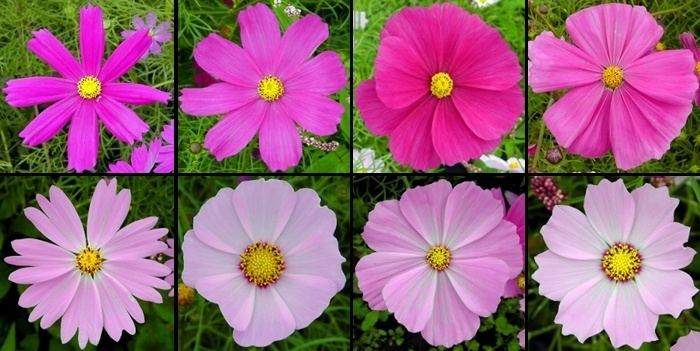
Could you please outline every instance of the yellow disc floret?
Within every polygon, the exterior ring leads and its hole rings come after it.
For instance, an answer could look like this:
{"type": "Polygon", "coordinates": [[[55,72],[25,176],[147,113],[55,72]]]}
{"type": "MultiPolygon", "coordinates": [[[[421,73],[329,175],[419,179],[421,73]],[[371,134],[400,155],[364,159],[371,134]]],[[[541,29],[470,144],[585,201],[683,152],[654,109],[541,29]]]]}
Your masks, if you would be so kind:
{"type": "Polygon", "coordinates": [[[425,257],[430,267],[438,271],[442,271],[449,267],[451,260],[451,253],[448,248],[442,245],[434,246],[428,250],[425,257]]]}
{"type": "Polygon", "coordinates": [[[268,75],[263,78],[258,84],[257,91],[260,97],[264,100],[270,102],[276,101],[280,99],[284,93],[284,85],[280,79],[272,75],[268,75]]]}
{"type": "Polygon", "coordinates": [[[276,245],[265,242],[255,242],[247,247],[244,252],[240,255],[240,268],[249,282],[261,287],[266,287],[276,282],[281,276],[285,268],[285,263],[283,254],[276,245]]]}
{"type": "Polygon", "coordinates": [[[521,273],[517,278],[517,284],[520,290],[524,292],[525,288],[525,278],[523,273],[521,273]]]}
{"type": "Polygon", "coordinates": [[[78,95],[84,99],[93,99],[98,97],[101,93],[102,89],[101,82],[94,76],[89,75],[82,78],[78,81],[77,85],[77,89],[78,95]]]}
{"type": "Polygon", "coordinates": [[[658,51],[664,51],[666,48],[665,44],[662,42],[658,42],[655,46],[655,50],[658,51]]]}
{"type": "Polygon", "coordinates": [[[99,249],[94,249],[88,246],[81,251],[75,256],[76,264],[77,269],[83,274],[92,276],[101,270],[103,262],[105,261],[99,249]]]}
{"type": "Polygon", "coordinates": [[[195,290],[181,282],[178,286],[178,304],[181,306],[188,306],[192,304],[195,298],[195,290]]]}
{"type": "Polygon", "coordinates": [[[606,88],[613,90],[619,87],[623,82],[623,70],[618,66],[613,65],[606,67],[603,71],[602,76],[602,80],[606,88]]]}
{"type": "Polygon", "coordinates": [[[443,72],[439,72],[432,76],[430,86],[430,90],[432,95],[440,99],[450,96],[453,89],[453,81],[451,77],[448,73],[443,72]]]}
{"type": "Polygon", "coordinates": [[[602,266],[603,270],[608,277],[614,281],[619,282],[624,282],[633,279],[641,269],[641,263],[642,259],[637,249],[631,245],[622,243],[617,243],[609,248],[604,254],[602,260],[602,266]]]}
{"type": "Polygon", "coordinates": [[[700,75],[700,61],[698,61],[695,66],[695,71],[697,75],[700,75]]]}

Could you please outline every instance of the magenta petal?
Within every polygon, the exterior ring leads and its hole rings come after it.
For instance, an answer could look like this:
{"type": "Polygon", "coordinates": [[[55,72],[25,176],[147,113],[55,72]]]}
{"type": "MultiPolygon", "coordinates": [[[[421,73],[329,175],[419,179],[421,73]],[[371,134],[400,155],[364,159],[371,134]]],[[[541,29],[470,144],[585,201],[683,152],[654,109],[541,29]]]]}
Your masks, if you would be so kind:
{"type": "Polygon", "coordinates": [[[433,115],[437,104],[437,99],[430,97],[426,97],[414,107],[391,133],[389,143],[389,147],[396,161],[403,165],[408,165],[417,170],[425,170],[436,167],[440,164],[440,159],[433,145],[431,130],[432,118],[427,117],[433,115]]]}
{"type": "Polygon", "coordinates": [[[245,87],[223,82],[221,83],[216,83],[204,88],[185,88],[181,90],[182,95],[180,97],[181,108],[185,113],[196,116],[205,116],[228,113],[238,109],[244,106],[260,100],[259,96],[256,89],[252,87],[245,87]]]}
{"type": "Polygon", "coordinates": [[[65,78],[77,81],[83,76],[83,72],[80,66],[76,60],[60,41],[47,30],[44,29],[33,32],[34,37],[27,44],[29,50],[35,54],[65,78]]]}
{"type": "Polygon", "coordinates": [[[30,146],[35,146],[43,143],[49,140],[58,134],[71,118],[78,107],[80,103],[78,97],[71,97],[55,103],[43,111],[32,120],[18,135],[23,139],[23,144],[30,146]]]}
{"type": "MultiPolygon", "coordinates": [[[[634,88],[638,94],[642,94],[663,103],[682,105],[686,105],[693,99],[698,88],[698,77],[693,73],[696,62],[689,50],[665,50],[665,51],[653,53],[637,60],[624,69],[624,81],[634,88]]],[[[680,116],[672,115],[674,124],[685,122],[686,115],[680,116]]],[[[686,109],[689,115],[690,110],[686,109]]]]}
{"type": "MultiPolygon", "coordinates": [[[[658,321],[658,315],[652,312],[645,304],[640,295],[639,290],[635,284],[616,284],[614,291],[611,297],[600,300],[608,302],[604,318],[604,326],[605,330],[609,336],[613,347],[618,348],[624,345],[628,345],[635,349],[639,348],[643,342],[650,342],[658,339],[655,333],[655,329],[658,321]],[[629,322],[634,320],[634,324],[629,322]]],[[[581,311],[584,315],[586,311],[581,311]]],[[[597,305],[602,304],[598,301],[597,305]]]]}
{"type": "Polygon", "coordinates": [[[99,126],[94,104],[89,102],[80,102],[74,116],[71,121],[67,142],[68,156],[68,169],[75,169],[78,173],[87,170],[94,170],[97,163],[97,159],[99,148],[99,126]]]}
{"type": "Polygon", "coordinates": [[[405,109],[390,109],[378,98],[376,90],[376,85],[374,80],[368,80],[363,82],[357,87],[356,94],[356,105],[359,111],[360,116],[364,122],[368,130],[374,134],[381,136],[389,135],[410,112],[416,106],[411,106],[405,109]]]}
{"type": "Polygon", "coordinates": [[[291,167],[297,166],[302,156],[301,139],[292,118],[284,113],[277,104],[271,104],[260,127],[259,137],[259,141],[261,156],[266,165],[273,171],[284,171],[291,167]]]}
{"type": "Polygon", "coordinates": [[[202,69],[215,78],[235,85],[247,87],[256,88],[259,80],[264,76],[258,65],[261,61],[254,60],[248,52],[237,45],[221,37],[216,34],[212,33],[202,40],[195,46],[193,54],[195,61],[202,69]],[[223,61],[222,58],[228,58],[223,61]]]}
{"type": "Polygon", "coordinates": [[[66,79],[51,77],[30,77],[8,80],[7,85],[3,90],[6,95],[6,101],[10,106],[17,107],[26,107],[56,101],[76,95],[76,83],[66,79]]]}
{"type": "Polygon", "coordinates": [[[103,59],[105,42],[105,35],[102,12],[99,7],[89,5],[80,9],[80,49],[84,73],[87,75],[97,76],[103,59]]]}
{"type": "Polygon", "coordinates": [[[341,90],[347,83],[347,77],[344,65],[340,57],[336,52],[330,51],[324,51],[310,60],[302,64],[300,68],[294,73],[289,76],[284,82],[286,91],[290,93],[295,92],[305,92],[326,95],[332,94],[341,90]]]}
{"type": "Polygon", "coordinates": [[[276,16],[271,9],[262,3],[258,3],[249,6],[238,14],[238,21],[240,28],[241,43],[246,52],[248,52],[262,70],[269,72],[273,70],[274,62],[280,49],[281,41],[280,27],[276,16]]]}
{"type": "Polygon", "coordinates": [[[117,162],[109,165],[108,168],[108,173],[116,174],[121,173],[125,174],[132,173],[137,173],[136,171],[128,162],[124,161],[117,161],[117,162]]]}
{"type": "Polygon", "coordinates": [[[577,47],[568,43],[562,39],[557,38],[550,32],[544,32],[528,43],[528,55],[532,66],[530,67],[528,84],[535,92],[539,93],[571,88],[600,82],[602,70],[592,57],[577,47]]]}
{"type": "Polygon", "coordinates": [[[309,14],[294,22],[285,32],[281,41],[277,56],[279,58],[277,73],[283,80],[290,75],[295,73],[299,68],[328,37],[328,25],[317,15],[313,14],[309,14]]]}
{"type": "Polygon", "coordinates": [[[403,39],[396,37],[390,37],[383,40],[378,49],[375,67],[375,80],[377,88],[377,94],[380,100],[389,107],[395,109],[407,107],[430,95],[430,83],[431,75],[411,50],[406,50],[407,43],[403,39]],[[395,64],[399,61],[403,64],[395,64]]]}
{"type": "Polygon", "coordinates": [[[233,156],[239,152],[248,144],[258,131],[271,106],[261,100],[259,100],[231,112],[227,114],[207,132],[204,142],[204,146],[220,161],[227,157],[233,156]]]}
{"type": "Polygon", "coordinates": [[[314,94],[302,94],[289,92],[278,103],[281,105],[281,109],[286,115],[291,117],[299,126],[315,135],[324,136],[331,135],[337,132],[338,125],[345,110],[343,106],[336,101],[325,96],[314,94]]]}
{"type": "Polygon", "coordinates": [[[106,96],[125,104],[138,105],[142,105],[156,103],[154,102],[167,103],[170,99],[170,94],[147,85],[132,83],[118,83],[112,82],[103,85],[103,96],[106,96]]]}
{"type": "Polygon", "coordinates": [[[480,323],[479,316],[473,313],[468,309],[464,305],[460,299],[460,292],[451,286],[448,278],[443,274],[438,275],[438,287],[435,298],[435,304],[432,311],[432,314],[421,334],[426,341],[432,345],[450,347],[454,345],[470,339],[476,334],[480,323]]]}
{"type": "Polygon", "coordinates": [[[145,133],[149,131],[149,126],[132,110],[120,102],[114,100],[104,95],[99,101],[94,104],[97,114],[107,130],[119,140],[126,143],[131,144],[135,141],[140,141],[145,133]]]}
{"type": "MultiPolygon", "coordinates": [[[[519,116],[523,113],[524,105],[523,93],[519,83],[509,89],[501,91],[494,91],[471,88],[465,88],[457,87],[453,93],[451,100],[466,124],[477,138],[487,140],[500,139],[514,128],[519,116]]],[[[477,155],[474,159],[481,155],[477,155]]]]}
{"type": "Polygon", "coordinates": [[[119,45],[112,53],[105,63],[97,78],[104,83],[111,82],[118,79],[138,62],[151,45],[152,39],[149,35],[147,29],[141,29],[133,35],[119,44],[119,45]]]}

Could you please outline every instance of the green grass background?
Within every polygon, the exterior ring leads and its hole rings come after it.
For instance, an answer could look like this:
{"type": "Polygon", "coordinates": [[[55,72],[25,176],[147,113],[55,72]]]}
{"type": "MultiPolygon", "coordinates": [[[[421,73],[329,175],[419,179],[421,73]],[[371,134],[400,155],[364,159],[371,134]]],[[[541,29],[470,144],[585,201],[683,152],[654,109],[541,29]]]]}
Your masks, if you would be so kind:
{"type": "MultiPolygon", "coordinates": [[[[499,188],[519,194],[524,192],[525,178],[521,175],[499,175],[501,176],[478,177],[406,176],[368,176],[355,178],[353,186],[353,241],[354,249],[351,266],[355,268],[360,258],[373,252],[366,244],[361,236],[369,214],[379,202],[392,199],[399,199],[407,189],[445,179],[454,185],[467,181],[475,181],[481,188],[499,188]]],[[[444,347],[433,347],[425,341],[419,333],[410,333],[387,311],[372,311],[363,299],[355,278],[353,285],[353,351],[376,350],[444,350],[444,347]]],[[[496,312],[487,318],[480,318],[481,322],[479,330],[473,339],[454,346],[453,350],[487,351],[500,350],[516,351],[520,349],[517,337],[518,332],[524,328],[524,315],[519,309],[519,298],[503,299],[496,312]]]]}
{"type": "MultiPolygon", "coordinates": [[[[173,21],[173,0],[144,0],[134,1],[112,0],[4,0],[0,2],[0,73],[0,82],[4,88],[6,80],[34,76],[53,76],[58,74],[27,49],[27,42],[32,36],[32,32],[42,28],[50,30],[78,60],[79,20],[79,9],[86,4],[93,4],[102,7],[106,30],[105,60],[122,40],[121,32],[132,28],[132,17],[137,16],[144,18],[150,12],[155,12],[159,21],[173,21]]],[[[23,146],[18,134],[34,117],[48,105],[41,105],[39,109],[31,107],[16,109],[6,104],[3,93],[0,105],[0,172],[29,172],[33,173],[66,172],[67,156],[66,149],[67,127],[54,138],[34,149],[23,146]]],[[[161,46],[163,52],[158,56],[151,56],[137,64],[120,79],[124,82],[131,82],[150,85],[173,94],[173,43],[169,42],[161,46]]],[[[97,171],[106,171],[108,165],[121,159],[128,160],[131,147],[119,141],[101,127],[97,171]]],[[[143,139],[147,142],[160,135],[162,128],[172,118],[172,107],[162,103],[134,108],[135,112],[150,126],[150,130],[143,139]]]]}
{"type": "MultiPolygon", "coordinates": [[[[405,6],[425,6],[444,1],[416,0],[355,0],[353,10],[366,12],[368,22],[365,29],[354,29],[353,68],[353,90],[363,81],[372,78],[374,74],[374,63],[379,43],[379,34],[384,26],[386,21],[391,15],[405,6]]],[[[521,67],[525,67],[524,18],[525,4],[523,0],[502,0],[497,4],[484,8],[479,9],[472,5],[470,0],[451,1],[470,12],[478,15],[488,24],[496,28],[510,46],[519,56],[521,67]]],[[[393,158],[388,147],[388,138],[372,135],[366,128],[357,108],[355,108],[353,123],[353,147],[357,149],[368,148],[373,149],[376,154],[376,159],[384,159],[386,172],[412,172],[412,168],[399,165],[393,158]]],[[[504,159],[511,157],[523,158],[524,150],[525,128],[521,118],[516,125],[514,132],[506,136],[503,141],[493,153],[504,159]]],[[[481,161],[471,162],[485,171],[489,171],[481,161]]],[[[464,171],[464,167],[458,164],[451,171],[464,171]]],[[[431,171],[444,171],[443,166],[431,171]]],[[[520,84],[524,87],[524,78],[520,84]]]]}
{"type": "MultiPolygon", "coordinates": [[[[296,331],[285,339],[273,343],[265,350],[315,350],[344,351],[349,347],[348,333],[350,328],[350,305],[349,301],[350,285],[347,284],[345,288],[334,296],[323,314],[306,328],[296,331]]],[[[218,306],[198,295],[191,306],[179,306],[179,350],[191,350],[198,351],[211,350],[221,351],[243,349],[235,344],[232,334],[232,329],[225,321],[218,306]]],[[[295,190],[310,188],[319,194],[322,206],[326,206],[337,215],[337,224],[335,235],[339,242],[341,255],[348,260],[349,253],[350,217],[349,199],[350,195],[350,177],[335,176],[316,177],[282,176],[276,178],[289,182],[295,190]]],[[[204,177],[179,176],[178,181],[179,192],[178,217],[178,242],[182,244],[186,231],[192,229],[192,220],[204,202],[215,195],[223,187],[235,188],[241,181],[254,179],[251,177],[216,176],[204,177]]],[[[345,272],[350,270],[347,260],[342,266],[345,272]]],[[[179,272],[182,272],[182,259],[178,261],[179,272]]],[[[350,273],[346,273],[347,282],[351,279],[350,273]]]]}
{"type": "MultiPolygon", "coordinates": [[[[48,177],[0,176],[0,254],[2,258],[16,254],[10,244],[12,240],[29,237],[49,241],[24,216],[23,209],[27,207],[38,207],[35,197],[37,193],[47,196],[51,185],[57,185],[71,200],[81,218],[82,222],[86,223],[89,204],[96,185],[101,178],[96,176],[48,177]]],[[[54,351],[79,350],[77,333],[67,344],[63,345],[60,339],[60,320],[56,322],[47,330],[41,329],[38,321],[31,323],[27,321],[31,310],[18,306],[19,295],[29,286],[15,284],[7,280],[9,274],[18,268],[0,260],[0,331],[0,351],[22,350],[27,351],[49,350],[54,351]]],[[[167,296],[168,290],[159,290],[164,299],[162,305],[138,300],[145,315],[145,324],[136,324],[136,333],[133,337],[124,331],[119,342],[114,342],[106,332],[102,333],[98,348],[89,344],[86,350],[173,350],[174,300],[167,296]]],[[[150,216],[159,217],[157,227],[168,229],[170,238],[174,228],[173,207],[173,180],[169,177],[133,177],[118,177],[118,189],[130,189],[132,198],[131,209],[123,225],[150,216]]],[[[159,255],[158,259],[163,263],[167,258],[159,255]]]]}
{"type": "MultiPolygon", "coordinates": [[[[573,335],[563,336],[561,332],[561,325],[553,323],[559,303],[538,295],[538,283],[532,279],[528,279],[527,297],[528,335],[529,348],[535,350],[587,350],[594,351],[614,350],[607,335],[602,332],[586,340],[585,344],[581,344],[573,335]]],[[[688,334],[690,330],[700,331],[700,297],[697,293],[694,298],[694,308],[684,311],[677,320],[668,314],[660,316],[656,330],[659,340],[652,343],[644,343],[640,350],[644,351],[659,350],[668,350],[680,337],[688,334]]],[[[670,187],[670,195],[680,200],[680,204],[674,213],[676,221],[691,227],[689,242],[685,245],[700,252],[700,233],[696,230],[700,225],[700,185],[692,177],[688,182],[670,187]]],[[[528,218],[527,222],[528,244],[528,275],[533,273],[538,269],[533,257],[547,249],[539,231],[552,215],[530,191],[528,197],[528,218]]],[[[566,176],[554,178],[561,189],[567,193],[567,198],[563,203],[583,211],[583,202],[587,184],[597,184],[604,178],[599,176],[566,176]]],[[[696,287],[700,287],[700,255],[696,255],[690,265],[683,270],[691,275],[696,287]]],[[[630,191],[643,185],[650,179],[639,176],[623,176],[623,180],[630,191]]],[[[634,350],[626,345],[620,350],[634,350]]],[[[613,181],[621,177],[606,177],[613,181]]],[[[633,319],[628,323],[636,323],[633,319]]]]}
{"type": "MultiPolygon", "coordinates": [[[[668,50],[682,48],[678,38],[680,33],[688,31],[694,33],[696,40],[700,39],[700,3],[696,0],[659,0],[637,1],[618,0],[613,1],[573,0],[532,0],[528,14],[528,36],[530,41],[544,31],[553,31],[557,37],[563,36],[569,41],[565,28],[565,21],[568,16],[587,7],[603,3],[617,2],[640,5],[644,5],[664,28],[664,34],[661,40],[668,50]]],[[[535,144],[539,145],[538,153],[529,158],[528,167],[535,172],[618,172],[611,152],[598,159],[589,159],[563,151],[564,158],[557,165],[546,161],[546,152],[557,145],[555,139],[543,122],[542,116],[548,107],[564,95],[561,91],[549,93],[536,94],[528,87],[528,145],[535,144]]],[[[671,144],[670,150],[659,160],[651,160],[630,171],[635,172],[700,172],[700,109],[695,106],[680,134],[671,144]]]]}
{"type": "MultiPolygon", "coordinates": [[[[238,13],[252,3],[263,2],[272,8],[273,0],[259,1],[233,1],[233,8],[227,7],[221,0],[181,0],[179,4],[178,81],[179,88],[194,87],[193,49],[197,43],[211,33],[216,33],[240,45],[240,39],[237,17],[238,13]]],[[[269,172],[268,168],[259,157],[257,137],[252,140],[240,153],[218,162],[202,145],[206,132],[220,119],[216,116],[204,117],[191,117],[180,111],[178,119],[179,170],[183,172],[269,172]]],[[[349,77],[350,13],[350,0],[284,0],[282,6],[274,9],[284,31],[291,23],[291,19],[283,13],[284,7],[291,4],[302,11],[301,16],[311,13],[318,14],[329,26],[329,38],[317,49],[317,53],[329,50],[337,52],[343,61],[349,77]]],[[[341,145],[336,151],[326,152],[303,145],[302,158],[298,166],[290,168],[287,172],[349,172],[350,162],[349,146],[350,142],[349,87],[330,97],[344,105],[345,111],[338,132],[332,136],[317,138],[325,142],[336,141],[341,145]]]]}

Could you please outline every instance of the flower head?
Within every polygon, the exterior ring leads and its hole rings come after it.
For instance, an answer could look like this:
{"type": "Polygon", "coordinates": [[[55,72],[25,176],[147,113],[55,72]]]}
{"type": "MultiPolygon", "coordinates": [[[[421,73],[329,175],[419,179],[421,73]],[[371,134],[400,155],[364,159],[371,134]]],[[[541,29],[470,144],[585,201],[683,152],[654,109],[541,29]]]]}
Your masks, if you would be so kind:
{"type": "Polygon", "coordinates": [[[224,317],[233,330],[234,341],[241,346],[264,346],[291,335],[295,330],[304,328],[321,315],[333,296],[345,286],[345,277],[340,266],[345,260],[339,253],[337,241],[333,235],[336,225],[336,215],[326,207],[321,207],[318,195],[311,189],[294,190],[287,182],[276,180],[256,180],[241,182],[236,189],[224,188],[204,204],[194,219],[193,229],[186,233],[183,246],[184,268],[182,277],[186,285],[194,287],[201,296],[218,305],[224,317]]]}
{"type": "Polygon", "coordinates": [[[120,229],[129,212],[131,197],[128,189],[117,192],[117,179],[98,181],[89,208],[85,230],[79,215],[69,199],[58,187],[52,186],[49,192],[49,199],[37,194],[39,209],[32,207],[26,208],[24,212],[29,221],[51,242],[35,239],[15,239],[10,243],[19,256],[5,257],[5,263],[23,267],[11,273],[8,279],[14,283],[30,285],[19,298],[19,305],[26,308],[34,307],[28,321],[33,322],[41,318],[40,326],[45,330],[61,318],[60,336],[63,343],[68,342],[77,332],[80,347],[84,349],[88,341],[94,345],[98,345],[103,328],[115,342],[120,339],[123,330],[133,335],[135,331],[134,321],[144,323],[144,314],[135,298],[156,303],[162,303],[162,297],[156,289],[169,289],[169,285],[160,278],[170,273],[172,269],[146,257],[157,254],[167,249],[167,245],[158,239],[167,234],[167,229],[154,228],[158,218],[150,217],[136,221],[120,229]]]}
{"type": "Polygon", "coordinates": [[[122,38],[127,39],[132,36],[140,30],[144,29],[148,29],[148,34],[152,40],[149,50],[144,53],[141,59],[145,59],[149,54],[158,55],[161,53],[161,44],[168,42],[172,40],[172,35],[170,27],[172,26],[172,22],[169,21],[165,22],[157,23],[156,14],[152,12],[147,14],[145,23],[141,17],[135,16],[132,21],[134,30],[126,30],[121,33],[122,38]]]}
{"type": "Polygon", "coordinates": [[[157,139],[148,144],[144,144],[140,146],[136,147],[132,150],[130,163],[123,161],[119,161],[109,165],[109,173],[150,173],[153,169],[157,161],[160,154],[161,144],[161,140],[157,139]]]}
{"type": "Polygon", "coordinates": [[[160,137],[165,144],[160,147],[158,156],[156,161],[157,165],[154,170],[155,173],[172,173],[174,169],[175,156],[174,147],[174,120],[170,120],[170,122],[163,127],[160,137]]]}
{"type": "Polygon", "coordinates": [[[194,50],[194,60],[210,75],[221,81],[204,88],[187,88],[182,90],[181,107],[184,112],[197,116],[224,114],[223,118],[207,132],[203,145],[219,160],[235,155],[243,149],[257,133],[262,159],[271,170],[285,170],[298,164],[302,153],[302,144],[296,125],[314,134],[323,136],[335,133],[344,110],[342,105],[327,96],[339,91],[345,86],[347,79],[342,61],[336,52],[326,51],[311,57],[320,44],[328,37],[328,27],[318,15],[310,14],[296,20],[282,36],[278,21],[271,9],[259,3],[248,7],[237,15],[241,33],[241,47],[213,33],[198,43],[194,50]]]}
{"type": "Polygon", "coordinates": [[[539,293],[552,300],[560,302],[555,322],[563,326],[563,335],[573,334],[581,342],[605,329],[615,349],[626,344],[636,349],[644,342],[658,340],[655,331],[659,314],[670,314],[677,318],[682,311],[693,306],[692,298],[697,292],[691,277],[679,269],[688,265],[695,254],[695,250],[682,246],[687,242],[690,228],[674,221],[673,214],[679,200],[670,197],[666,187],[656,188],[648,184],[629,193],[621,179],[613,183],[603,179],[598,185],[589,185],[584,200],[585,214],[570,206],[556,205],[550,219],[540,231],[549,250],[536,256],[535,260],[539,267],[532,278],[539,283],[539,293]]]}
{"type": "Polygon", "coordinates": [[[146,29],[139,30],[119,45],[104,63],[105,35],[102,12],[99,7],[88,5],[80,9],[80,64],[49,30],[43,29],[33,32],[34,37],[28,42],[28,48],[57,72],[61,77],[32,77],[8,80],[4,91],[7,103],[14,107],[24,107],[48,103],[54,103],[36,116],[19,134],[26,146],[36,146],[49,140],[59,133],[66,124],[70,123],[67,140],[68,168],[79,172],[94,169],[96,165],[100,138],[98,121],[102,122],[105,128],[120,141],[130,144],[142,140],[143,135],[149,130],[149,126],[125,104],[142,105],[157,102],[166,103],[170,95],[147,85],[117,82],[131,68],[148,49],[151,40],[146,29]]]}
{"type": "Polygon", "coordinates": [[[698,78],[692,73],[695,62],[688,50],[666,50],[658,52],[652,50],[663,34],[663,29],[645,7],[623,4],[604,4],[586,8],[568,17],[565,25],[572,44],[545,31],[529,43],[528,53],[531,64],[528,83],[536,93],[567,89],[567,93],[544,112],[543,119],[559,144],[573,153],[590,158],[600,157],[612,150],[617,167],[627,170],[638,166],[651,159],[659,159],[670,147],[670,143],[679,133],[692,109],[692,100],[698,87],[698,78]]]}
{"type": "Polygon", "coordinates": [[[374,150],[367,148],[360,149],[362,150],[353,149],[353,171],[357,173],[380,173],[384,171],[384,161],[380,159],[375,159],[375,154],[374,150]]]}
{"type": "MultiPolygon", "coordinates": [[[[698,78],[699,83],[700,85],[700,48],[698,46],[692,33],[687,32],[680,34],[680,40],[684,48],[691,51],[695,62],[695,66],[694,71],[698,78]]],[[[698,89],[695,94],[695,104],[700,106],[700,89],[698,89]]]]}
{"type": "Polygon", "coordinates": [[[521,71],[517,56],[497,31],[472,14],[455,5],[447,3],[424,7],[407,7],[392,16],[387,22],[381,34],[375,66],[375,78],[360,83],[356,92],[358,109],[367,128],[375,135],[388,136],[390,150],[398,163],[423,171],[443,164],[450,165],[476,158],[495,149],[504,135],[511,131],[524,107],[523,93],[519,85],[521,71]]]}
{"type": "Polygon", "coordinates": [[[514,173],[524,173],[525,161],[524,159],[520,158],[511,157],[505,160],[495,155],[482,155],[480,158],[481,161],[489,167],[503,172],[514,173]]]}
{"type": "Polygon", "coordinates": [[[428,185],[407,190],[399,200],[382,201],[371,211],[362,236],[367,245],[375,252],[361,258],[356,267],[358,285],[371,309],[390,311],[410,332],[420,332],[427,343],[448,347],[472,338],[480,326],[479,316],[487,316],[496,311],[507,281],[518,276],[523,266],[523,255],[516,232],[516,226],[503,218],[504,206],[490,191],[482,189],[470,181],[453,187],[443,180],[428,185]]]}

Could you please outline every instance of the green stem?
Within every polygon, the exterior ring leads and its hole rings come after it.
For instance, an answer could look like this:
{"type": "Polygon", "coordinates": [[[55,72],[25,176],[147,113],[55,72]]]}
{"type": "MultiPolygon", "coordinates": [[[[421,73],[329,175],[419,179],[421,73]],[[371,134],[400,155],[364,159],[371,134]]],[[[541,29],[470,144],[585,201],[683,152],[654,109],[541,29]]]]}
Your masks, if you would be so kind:
{"type": "Polygon", "coordinates": [[[199,351],[199,348],[202,330],[202,323],[204,311],[204,303],[200,303],[200,314],[199,318],[197,331],[196,335],[195,346],[194,351],[199,351]]]}

